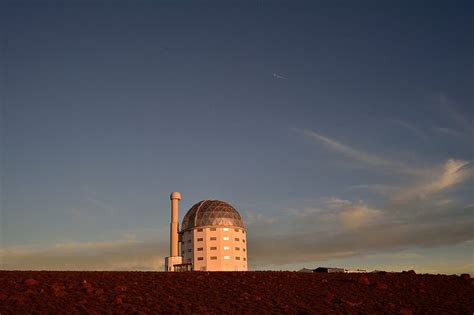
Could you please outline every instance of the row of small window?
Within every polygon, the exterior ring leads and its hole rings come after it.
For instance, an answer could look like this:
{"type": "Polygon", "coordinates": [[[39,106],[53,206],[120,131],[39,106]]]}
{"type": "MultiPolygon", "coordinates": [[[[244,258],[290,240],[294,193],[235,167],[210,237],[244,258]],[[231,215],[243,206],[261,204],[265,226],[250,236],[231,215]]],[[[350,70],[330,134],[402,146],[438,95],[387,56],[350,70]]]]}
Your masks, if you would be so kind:
{"type": "MultiPolygon", "coordinates": [[[[217,256],[210,256],[210,260],[217,260],[217,256]]],[[[224,256],[224,260],[230,260],[230,256],[224,256]]],[[[197,260],[200,261],[204,260],[204,257],[198,257],[197,260]]],[[[236,255],[235,260],[240,260],[240,258],[241,257],[237,256],[236,255]]],[[[243,257],[243,261],[246,261],[246,259],[247,258],[243,257]]]]}
{"type": "MultiPolygon", "coordinates": [[[[226,250],[230,250],[230,247],[228,246],[223,246],[223,249],[226,250]]],[[[210,247],[210,250],[217,250],[217,247],[210,247]]],[[[201,248],[197,248],[197,251],[203,251],[203,250],[202,246],[201,248]]],[[[235,247],[236,252],[237,251],[240,251],[240,247],[235,247]]],[[[241,250],[245,252],[247,250],[244,248],[241,250]]],[[[192,249],[188,249],[188,252],[192,252],[192,249]]],[[[184,251],[181,252],[184,254],[184,251]]]]}
{"type": "MultiPolygon", "coordinates": [[[[213,240],[217,240],[217,237],[210,237],[211,242],[213,240]]],[[[223,237],[223,240],[227,240],[227,241],[231,239],[228,237],[223,237]]],[[[197,241],[203,241],[203,238],[197,238],[197,241]]],[[[240,238],[234,238],[235,241],[240,241],[240,238]]],[[[245,243],[245,239],[242,239],[242,242],[245,243]]],[[[190,240],[189,238],[188,243],[191,243],[191,239],[190,240]]]]}
{"type": "MultiPolygon", "coordinates": [[[[242,231],[243,234],[245,234],[245,230],[241,229],[243,230],[237,229],[239,228],[234,228],[234,231],[237,232],[242,231]]],[[[199,228],[198,227],[197,232],[203,232],[203,228],[199,228]]],[[[225,228],[227,227],[221,229],[224,231],[229,231],[229,228],[225,228]]],[[[216,228],[209,228],[210,231],[216,231],[216,228]]]]}

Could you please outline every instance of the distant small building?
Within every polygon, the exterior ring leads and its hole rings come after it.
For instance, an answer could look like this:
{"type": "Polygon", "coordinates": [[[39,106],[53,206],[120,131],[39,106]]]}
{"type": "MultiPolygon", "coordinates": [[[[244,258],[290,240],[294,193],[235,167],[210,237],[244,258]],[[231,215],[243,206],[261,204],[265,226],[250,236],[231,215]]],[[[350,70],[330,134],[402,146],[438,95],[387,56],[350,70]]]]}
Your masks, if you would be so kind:
{"type": "Polygon", "coordinates": [[[367,271],[363,269],[347,269],[343,268],[325,267],[319,267],[315,269],[311,269],[303,268],[298,272],[309,272],[328,273],[366,273],[367,271]]]}
{"type": "Polygon", "coordinates": [[[314,272],[325,273],[344,273],[345,271],[345,269],[344,268],[340,268],[324,267],[319,267],[313,270],[314,272]]]}

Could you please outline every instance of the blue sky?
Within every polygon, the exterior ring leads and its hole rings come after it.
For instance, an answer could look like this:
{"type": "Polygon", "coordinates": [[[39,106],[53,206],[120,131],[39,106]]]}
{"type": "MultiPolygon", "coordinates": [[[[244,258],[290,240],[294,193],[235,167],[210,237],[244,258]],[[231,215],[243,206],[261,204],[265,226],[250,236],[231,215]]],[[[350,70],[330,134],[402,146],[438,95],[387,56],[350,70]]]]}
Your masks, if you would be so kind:
{"type": "Polygon", "coordinates": [[[474,273],[473,126],[473,5],[468,1],[404,1],[391,4],[374,1],[352,2],[286,2],[282,1],[220,2],[84,1],[4,1],[0,4],[1,86],[1,269],[88,269],[161,270],[168,243],[169,192],[182,192],[180,218],[198,200],[213,198],[228,201],[240,211],[248,227],[249,264],[252,269],[295,269],[322,265],[387,270],[415,269],[427,272],[474,273]]]}

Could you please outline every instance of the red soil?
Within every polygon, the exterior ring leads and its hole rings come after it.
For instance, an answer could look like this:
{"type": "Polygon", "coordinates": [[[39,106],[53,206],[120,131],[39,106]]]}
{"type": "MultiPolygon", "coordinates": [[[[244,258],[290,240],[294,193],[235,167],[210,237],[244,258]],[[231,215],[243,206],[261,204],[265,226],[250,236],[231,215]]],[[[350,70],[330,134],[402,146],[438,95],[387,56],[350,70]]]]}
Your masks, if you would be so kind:
{"type": "Polygon", "coordinates": [[[153,272],[88,272],[0,271],[0,314],[56,313],[69,314],[108,314],[201,313],[212,314],[233,313],[237,314],[270,313],[304,314],[308,313],[437,314],[474,314],[474,282],[469,276],[419,275],[412,273],[340,274],[302,273],[292,272],[195,272],[175,273],[153,272]]]}

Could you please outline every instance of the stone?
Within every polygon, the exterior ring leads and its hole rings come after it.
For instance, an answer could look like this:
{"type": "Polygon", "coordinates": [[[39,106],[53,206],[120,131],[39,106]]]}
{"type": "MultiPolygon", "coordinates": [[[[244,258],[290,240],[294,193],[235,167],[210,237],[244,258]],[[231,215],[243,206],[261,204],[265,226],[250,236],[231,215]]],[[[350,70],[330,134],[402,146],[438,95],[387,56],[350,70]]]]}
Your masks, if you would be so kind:
{"type": "Polygon", "coordinates": [[[358,279],[358,283],[365,285],[369,285],[370,284],[369,280],[367,276],[360,276],[358,279]]]}
{"type": "Polygon", "coordinates": [[[379,289],[388,289],[388,285],[387,284],[382,282],[378,282],[376,285],[376,288],[379,289]]]}
{"type": "Polygon", "coordinates": [[[114,304],[117,305],[123,304],[125,299],[125,295],[120,295],[116,296],[114,300],[114,304]]]}
{"type": "Polygon", "coordinates": [[[39,281],[35,279],[29,278],[30,279],[26,279],[24,283],[29,286],[34,286],[39,285],[40,282],[39,281]]]}
{"type": "Polygon", "coordinates": [[[18,306],[24,305],[26,304],[26,300],[25,296],[18,294],[14,294],[10,296],[8,300],[12,301],[18,306]]]}
{"type": "Polygon", "coordinates": [[[65,289],[64,286],[59,283],[53,283],[53,285],[51,287],[52,290],[54,295],[58,297],[59,296],[61,296],[65,294],[64,289],[65,289]]]}
{"type": "Polygon", "coordinates": [[[127,286],[125,285],[117,285],[115,288],[116,291],[124,292],[127,291],[127,286]]]}
{"type": "Polygon", "coordinates": [[[408,308],[403,308],[400,310],[400,314],[403,315],[413,315],[413,310],[408,308]]]}
{"type": "Polygon", "coordinates": [[[358,306],[362,304],[362,301],[359,300],[354,298],[345,298],[341,299],[343,302],[349,305],[354,306],[358,306]]]}
{"type": "Polygon", "coordinates": [[[470,280],[471,279],[470,274],[464,273],[460,275],[461,279],[469,282],[470,280]]]}
{"type": "Polygon", "coordinates": [[[326,300],[329,304],[330,303],[335,299],[335,293],[333,291],[329,291],[326,295],[326,300]]]}

